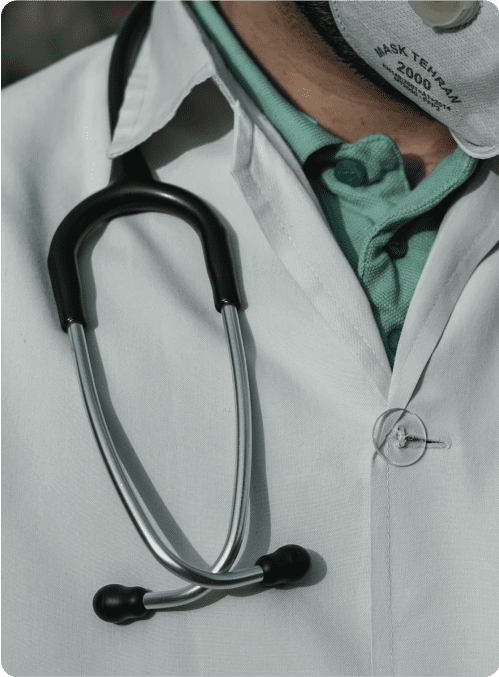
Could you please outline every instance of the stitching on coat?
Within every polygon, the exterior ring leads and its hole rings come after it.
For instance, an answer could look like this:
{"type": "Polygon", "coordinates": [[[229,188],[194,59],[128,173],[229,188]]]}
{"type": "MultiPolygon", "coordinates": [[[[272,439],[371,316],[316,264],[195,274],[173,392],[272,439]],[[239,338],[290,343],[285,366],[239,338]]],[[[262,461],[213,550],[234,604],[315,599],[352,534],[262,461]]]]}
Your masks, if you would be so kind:
{"type": "Polygon", "coordinates": [[[390,637],[390,647],[391,675],[394,675],[394,643],[393,620],[392,597],[392,587],[391,564],[391,540],[390,536],[391,520],[391,510],[389,486],[389,472],[390,466],[386,463],[387,494],[387,564],[388,576],[389,598],[390,637]]]}

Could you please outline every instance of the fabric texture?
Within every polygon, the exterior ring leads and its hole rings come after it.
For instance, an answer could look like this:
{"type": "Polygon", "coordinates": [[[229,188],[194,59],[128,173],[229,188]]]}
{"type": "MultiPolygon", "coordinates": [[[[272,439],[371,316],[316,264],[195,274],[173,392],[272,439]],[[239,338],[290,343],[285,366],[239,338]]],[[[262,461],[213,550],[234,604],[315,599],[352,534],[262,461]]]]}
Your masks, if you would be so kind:
{"type": "MultiPolygon", "coordinates": [[[[368,297],[325,220],[320,203],[292,150],[239,84],[182,2],[156,2],[151,25],[129,82],[114,138],[110,138],[107,108],[107,77],[114,37],[85,49],[2,92],[2,250],[3,372],[2,667],[10,675],[348,675],[492,675],[499,664],[498,422],[499,362],[499,167],[496,159],[482,162],[470,180],[453,192],[408,308],[392,371],[368,297]],[[112,158],[140,145],[156,179],[192,190],[216,210],[227,227],[243,299],[240,315],[252,396],[254,452],[249,521],[237,567],[253,566],[258,557],[287,543],[297,543],[311,552],[312,570],[295,588],[266,590],[259,587],[210,594],[187,609],[157,612],[152,619],[121,627],[102,623],[91,610],[94,593],[109,582],[164,591],[185,585],[153,559],[133,527],[108,476],[86,416],[67,335],[60,328],[46,264],[51,238],[68,211],[108,183],[112,158]],[[394,468],[375,453],[371,431],[380,414],[395,407],[407,408],[423,420],[429,440],[451,439],[451,447],[428,450],[414,466],[394,468]]],[[[104,412],[121,459],[150,514],[178,554],[198,566],[211,566],[223,547],[230,512],[236,438],[232,377],[221,317],[215,309],[197,233],[175,216],[146,213],[117,218],[88,236],[80,255],[89,348],[104,412]]]]}

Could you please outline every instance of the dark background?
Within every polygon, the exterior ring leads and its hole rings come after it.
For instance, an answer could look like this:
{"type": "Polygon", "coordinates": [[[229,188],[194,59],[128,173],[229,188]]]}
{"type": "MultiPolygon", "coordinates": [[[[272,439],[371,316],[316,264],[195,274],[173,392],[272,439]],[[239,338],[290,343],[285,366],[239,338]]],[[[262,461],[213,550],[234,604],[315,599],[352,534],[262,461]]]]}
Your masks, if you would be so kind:
{"type": "Polygon", "coordinates": [[[2,60],[1,87],[6,86],[43,68],[73,52],[117,32],[123,19],[135,2],[54,0],[15,0],[4,6],[1,17],[2,39],[2,60]]]}

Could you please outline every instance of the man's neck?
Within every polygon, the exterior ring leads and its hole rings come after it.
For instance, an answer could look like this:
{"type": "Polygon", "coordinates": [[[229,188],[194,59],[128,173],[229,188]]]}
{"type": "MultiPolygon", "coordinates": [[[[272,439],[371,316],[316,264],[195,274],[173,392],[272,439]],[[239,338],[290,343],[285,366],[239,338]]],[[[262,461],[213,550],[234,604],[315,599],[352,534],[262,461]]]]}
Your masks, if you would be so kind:
{"type": "Polygon", "coordinates": [[[413,186],[430,173],[441,160],[456,148],[456,144],[446,127],[438,122],[426,120],[400,103],[390,100],[386,94],[360,77],[339,60],[333,50],[314,30],[292,2],[232,1],[224,0],[218,3],[222,13],[242,42],[272,79],[300,109],[319,122],[322,127],[345,141],[352,143],[370,134],[387,133],[397,145],[404,159],[406,172],[413,186]]]}

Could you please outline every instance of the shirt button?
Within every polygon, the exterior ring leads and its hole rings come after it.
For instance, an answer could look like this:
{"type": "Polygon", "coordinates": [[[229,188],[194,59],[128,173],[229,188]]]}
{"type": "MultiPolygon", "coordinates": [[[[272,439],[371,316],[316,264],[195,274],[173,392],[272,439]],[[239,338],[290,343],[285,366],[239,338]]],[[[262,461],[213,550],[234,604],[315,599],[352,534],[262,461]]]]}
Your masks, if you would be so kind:
{"type": "Polygon", "coordinates": [[[363,164],[358,160],[350,158],[345,158],[338,161],[334,169],[334,175],[337,180],[353,187],[357,187],[363,185],[366,180],[366,170],[363,164]]]}
{"type": "Polygon", "coordinates": [[[392,259],[397,258],[401,258],[405,257],[408,251],[408,244],[407,240],[392,239],[387,243],[387,248],[389,255],[392,259]]]}
{"type": "Polygon", "coordinates": [[[373,440],[376,450],[385,461],[392,465],[402,467],[411,465],[420,460],[426,451],[427,437],[425,426],[418,416],[406,410],[397,408],[386,411],[376,421],[373,430],[373,440]]]}

